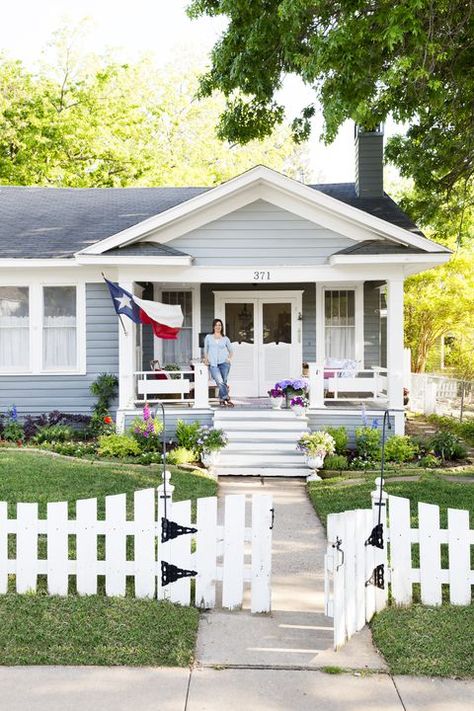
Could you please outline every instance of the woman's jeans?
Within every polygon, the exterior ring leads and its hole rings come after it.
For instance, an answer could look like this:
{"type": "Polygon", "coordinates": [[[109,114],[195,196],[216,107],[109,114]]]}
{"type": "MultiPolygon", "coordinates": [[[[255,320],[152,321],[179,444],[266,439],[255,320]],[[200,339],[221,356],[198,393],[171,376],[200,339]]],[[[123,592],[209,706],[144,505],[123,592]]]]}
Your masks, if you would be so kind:
{"type": "Polygon", "coordinates": [[[229,392],[227,384],[227,379],[230,369],[230,362],[219,363],[217,366],[209,366],[211,376],[219,388],[219,399],[222,401],[229,399],[229,392]]]}

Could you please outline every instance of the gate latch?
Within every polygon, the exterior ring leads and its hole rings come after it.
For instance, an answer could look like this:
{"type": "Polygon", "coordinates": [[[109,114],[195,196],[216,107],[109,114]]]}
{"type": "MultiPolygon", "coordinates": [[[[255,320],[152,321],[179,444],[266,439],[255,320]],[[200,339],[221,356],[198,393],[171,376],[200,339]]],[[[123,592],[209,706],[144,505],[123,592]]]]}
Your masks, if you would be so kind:
{"type": "Polygon", "coordinates": [[[338,571],[340,567],[344,564],[345,556],[343,549],[341,547],[342,541],[343,540],[338,537],[340,536],[336,536],[336,542],[332,544],[332,547],[342,554],[342,559],[340,563],[336,566],[336,572],[338,571]]]}
{"type": "Polygon", "coordinates": [[[380,564],[374,568],[373,572],[370,578],[366,581],[365,586],[373,585],[379,589],[385,589],[384,578],[384,564],[380,564]]]}

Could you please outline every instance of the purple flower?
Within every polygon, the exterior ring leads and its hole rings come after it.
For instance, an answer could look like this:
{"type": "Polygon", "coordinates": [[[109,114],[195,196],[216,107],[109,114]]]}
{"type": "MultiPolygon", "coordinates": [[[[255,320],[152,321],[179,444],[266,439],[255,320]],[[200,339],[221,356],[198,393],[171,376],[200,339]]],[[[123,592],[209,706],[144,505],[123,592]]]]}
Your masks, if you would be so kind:
{"type": "Polygon", "coordinates": [[[361,411],[362,422],[364,427],[368,427],[368,421],[366,411],[365,404],[362,404],[362,413],[361,411]]]}
{"type": "Polygon", "coordinates": [[[378,422],[377,418],[374,418],[372,421],[371,428],[374,429],[378,429],[378,422]]]}
{"type": "Polygon", "coordinates": [[[10,419],[15,422],[18,420],[18,416],[17,409],[15,405],[13,405],[10,410],[10,419]]]}

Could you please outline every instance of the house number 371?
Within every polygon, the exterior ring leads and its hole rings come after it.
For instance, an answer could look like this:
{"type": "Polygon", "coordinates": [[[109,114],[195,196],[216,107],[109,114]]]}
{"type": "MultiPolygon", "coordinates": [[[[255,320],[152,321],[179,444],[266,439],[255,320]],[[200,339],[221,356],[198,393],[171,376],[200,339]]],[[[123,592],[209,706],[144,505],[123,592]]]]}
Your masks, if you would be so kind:
{"type": "Polygon", "coordinates": [[[270,272],[268,271],[254,271],[253,274],[253,280],[256,281],[261,281],[270,280],[270,272]]]}

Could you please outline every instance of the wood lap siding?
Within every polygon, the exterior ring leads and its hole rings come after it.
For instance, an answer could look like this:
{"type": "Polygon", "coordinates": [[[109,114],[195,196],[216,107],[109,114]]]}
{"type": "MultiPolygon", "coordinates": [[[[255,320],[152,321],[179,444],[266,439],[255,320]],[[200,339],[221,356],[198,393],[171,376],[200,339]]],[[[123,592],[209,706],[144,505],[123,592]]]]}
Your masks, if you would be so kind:
{"type": "Polygon", "coordinates": [[[86,353],[87,375],[30,375],[0,376],[0,412],[4,412],[15,403],[20,414],[37,414],[54,410],[78,413],[89,414],[95,399],[89,394],[89,387],[99,374],[105,372],[118,374],[118,322],[106,285],[98,283],[86,284],[86,353]]]}
{"type": "Polygon", "coordinates": [[[194,256],[194,265],[249,265],[257,267],[263,263],[267,266],[278,265],[325,264],[330,255],[346,247],[354,245],[354,241],[264,201],[259,200],[169,242],[169,246],[194,256]]]}
{"type": "Polygon", "coordinates": [[[380,328],[379,305],[379,292],[377,288],[382,282],[364,282],[364,367],[369,368],[380,365],[380,328]]]}

